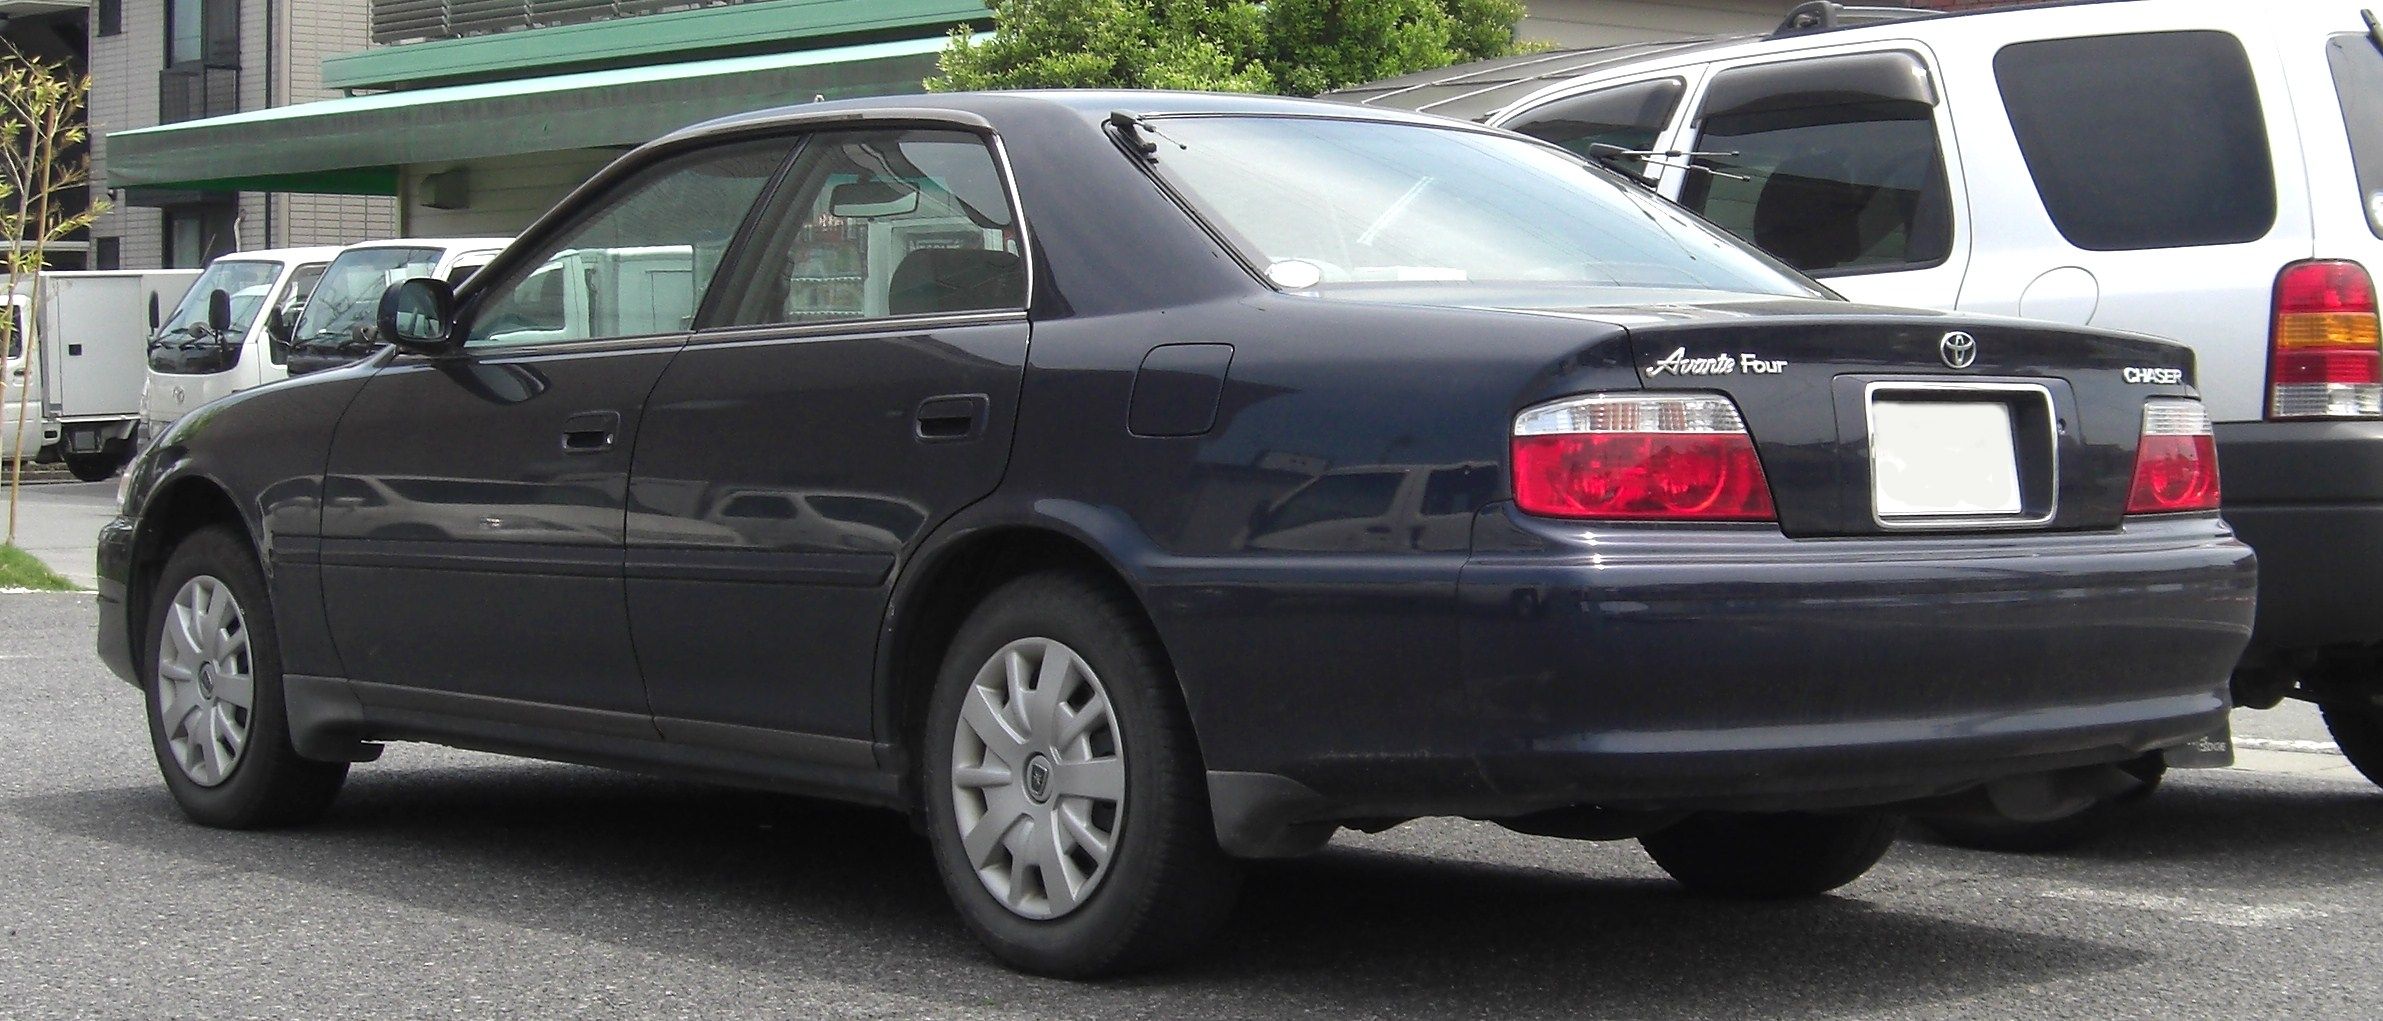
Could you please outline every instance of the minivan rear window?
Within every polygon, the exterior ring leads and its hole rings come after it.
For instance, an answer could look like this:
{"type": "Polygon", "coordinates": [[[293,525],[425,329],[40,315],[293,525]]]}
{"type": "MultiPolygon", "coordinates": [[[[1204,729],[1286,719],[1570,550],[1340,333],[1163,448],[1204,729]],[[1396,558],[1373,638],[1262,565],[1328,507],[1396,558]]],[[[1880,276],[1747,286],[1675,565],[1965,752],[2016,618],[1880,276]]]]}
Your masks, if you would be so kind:
{"type": "Polygon", "coordinates": [[[2328,57],[2344,118],[2360,194],[2360,201],[2372,232],[2383,238],[2383,44],[2367,34],[2345,33],[2329,39],[2328,57]]]}
{"type": "Polygon", "coordinates": [[[2009,45],[1996,54],[1995,72],[2016,138],[2051,220],[2069,242],[2086,250],[2115,251],[2244,243],[2265,236],[2273,225],[2277,207],[2273,166],[2262,112],[2247,55],[2233,35],[2214,31],[2180,31],[2048,40],[2009,45]]]}

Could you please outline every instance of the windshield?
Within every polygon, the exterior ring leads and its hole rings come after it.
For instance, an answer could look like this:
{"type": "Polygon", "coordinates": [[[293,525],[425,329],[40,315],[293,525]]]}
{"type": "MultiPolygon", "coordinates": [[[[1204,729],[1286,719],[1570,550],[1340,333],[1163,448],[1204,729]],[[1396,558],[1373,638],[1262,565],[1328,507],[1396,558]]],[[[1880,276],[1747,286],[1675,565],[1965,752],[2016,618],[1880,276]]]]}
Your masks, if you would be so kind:
{"type": "Polygon", "coordinates": [[[434,248],[375,248],[346,251],[335,259],[313,291],[292,335],[294,343],[333,347],[349,339],[355,328],[373,322],[383,290],[409,278],[433,275],[442,252],[434,248]]]}
{"type": "Polygon", "coordinates": [[[1639,188],[1549,146],[1480,132],[1365,121],[1277,117],[1183,117],[1154,120],[1159,167],[1278,288],[1327,294],[1360,292],[1366,283],[1427,282],[1457,289],[1494,288],[1543,295],[1523,302],[1588,303],[1631,299],[1618,290],[1698,290],[1813,297],[1825,294],[1766,256],[1639,188]]]}
{"type": "Polygon", "coordinates": [[[228,370],[237,364],[244,340],[274,282],[284,269],[278,262],[219,260],[205,270],[150,341],[149,364],[156,371],[174,373],[210,373],[228,370]],[[232,318],[225,336],[217,337],[207,324],[210,294],[222,290],[232,297],[232,318]]]}

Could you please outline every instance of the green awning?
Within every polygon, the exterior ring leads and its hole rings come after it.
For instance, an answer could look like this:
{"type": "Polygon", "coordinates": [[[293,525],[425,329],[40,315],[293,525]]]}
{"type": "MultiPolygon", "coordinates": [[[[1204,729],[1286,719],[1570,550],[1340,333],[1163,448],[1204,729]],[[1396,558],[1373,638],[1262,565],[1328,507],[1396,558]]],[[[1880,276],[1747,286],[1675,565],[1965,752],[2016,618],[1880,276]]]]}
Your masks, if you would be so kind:
{"type": "Polygon", "coordinates": [[[683,126],[724,115],[827,98],[917,92],[945,41],[938,37],[355,96],[108,134],[105,166],[108,187],[192,190],[275,190],[349,194],[395,194],[396,167],[551,151],[639,145],[683,126]]]}

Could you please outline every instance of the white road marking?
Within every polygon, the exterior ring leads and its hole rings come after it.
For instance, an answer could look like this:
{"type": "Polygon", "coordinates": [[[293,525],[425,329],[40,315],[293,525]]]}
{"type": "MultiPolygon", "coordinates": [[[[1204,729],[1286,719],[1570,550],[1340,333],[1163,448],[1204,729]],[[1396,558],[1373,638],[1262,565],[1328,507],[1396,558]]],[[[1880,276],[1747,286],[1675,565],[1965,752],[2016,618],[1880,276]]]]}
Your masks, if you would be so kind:
{"type": "Polygon", "coordinates": [[[2064,884],[2050,887],[2039,892],[2041,897],[2103,906],[2137,910],[2169,916],[2185,921],[2230,928],[2265,928],[2293,922],[2330,917],[2334,911],[2307,904],[2224,904],[2206,903],[2183,897],[2064,884]]]}
{"type": "Polygon", "coordinates": [[[2336,743],[2324,741],[2256,738],[2250,737],[2236,737],[2233,742],[2237,748],[2256,750],[2340,755],[2340,749],[2336,743]]]}

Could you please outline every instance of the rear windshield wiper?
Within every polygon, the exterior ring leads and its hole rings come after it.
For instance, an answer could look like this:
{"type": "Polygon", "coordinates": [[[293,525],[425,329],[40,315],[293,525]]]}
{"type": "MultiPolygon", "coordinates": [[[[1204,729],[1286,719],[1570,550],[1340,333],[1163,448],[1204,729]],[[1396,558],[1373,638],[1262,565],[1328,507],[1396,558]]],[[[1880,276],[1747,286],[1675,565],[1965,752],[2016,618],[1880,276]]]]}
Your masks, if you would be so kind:
{"type": "Polygon", "coordinates": [[[2377,48],[2379,52],[2383,52],[2383,22],[2379,22],[2376,14],[2370,9],[2361,9],[2361,15],[2367,27],[2367,38],[2377,48]]]}

